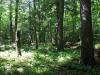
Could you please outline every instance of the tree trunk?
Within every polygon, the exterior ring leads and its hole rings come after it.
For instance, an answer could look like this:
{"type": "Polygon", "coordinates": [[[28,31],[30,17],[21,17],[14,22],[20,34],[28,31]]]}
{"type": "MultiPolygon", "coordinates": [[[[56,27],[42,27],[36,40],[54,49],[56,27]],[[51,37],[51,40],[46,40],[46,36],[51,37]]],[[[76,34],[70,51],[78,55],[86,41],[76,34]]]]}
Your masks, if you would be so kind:
{"type": "Polygon", "coordinates": [[[13,31],[12,18],[12,0],[10,0],[10,14],[9,12],[10,20],[10,37],[11,43],[14,42],[13,31]]]}
{"type": "MultiPolygon", "coordinates": [[[[0,12],[0,42],[1,40],[0,45],[2,45],[2,32],[1,28],[2,24],[2,19],[1,15],[2,17],[2,12],[0,12]]],[[[0,4],[2,4],[2,0],[0,2],[0,4]]]]}
{"type": "Polygon", "coordinates": [[[31,45],[33,41],[33,32],[32,19],[32,13],[31,8],[32,10],[31,6],[31,2],[29,2],[29,45],[31,45]]]}
{"type": "Polygon", "coordinates": [[[22,55],[21,52],[20,48],[21,48],[20,35],[20,31],[16,31],[16,50],[19,56],[20,55],[21,56],[22,55]]]}
{"type": "MultiPolygon", "coordinates": [[[[36,45],[36,49],[38,49],[38,42],[37,31],[36,20],[34,23],[34,29],[35,33],[34,31],[35,35],[34,34],[35,37],[36,45]]],[[[36,9],[36,0],[33,0],[34,10],[34,11],[38,11],[36,9]]],[[[36,16],[36,13],[35,14],[36,16]]],[[[35,16],[35,18],[36,18],[36,17],[35,16]]]]}
{"type": "Polygon", "coordinates": [[[20,46],[21,48],[20,44],[21,46],[20,41],[20,32],[17,28],[18,22],[18,10],[19,4],[19,0],[16,0],[15,15],[15,38],[16,46],[16,50],[18,54],[18,56],[21,56],[21,49],[20,46]]]}
{"type": "Polygon", "coordinates": [[[88,65],[93,65],[95,63],[94,56],[93,40],[92,23],[91,10],[91,0],[82,0],[80,1],[81,7],[81,16],[80,14],[81,18],[81,59],[80,60],[81,64],[88,65]]]}
{"type": "Polygon", "coordinates": [[[15,33],[17,31],[18,19],[18,10],[19,4],[19,0],[16,0],[16,4],[15,11],[15,33]]]}
{"type": "Polygon", "coordinates": [[[39,38],[38,36],[38,42],[41,42],[41,35],[40,37],[41,33],[41,17],[40,4],[40,0],[36,0],[38,1],[38,9],[39,9],[37,13],[38,17],[38,28],[39,36],[38,34],[39,38]]]}
{"type": "Polygon", "coordinates": [[[58,43],[57,41],[58,44],[57,49],[59,50],[63,50],[64,49],[63,42],[63,22],[64,8],[64,0],[55,0],[58,2],[56,3],[57,9],[57,25],[58,25],[57,29],[58,35],[57,33],[57,37],[58,43]]]}

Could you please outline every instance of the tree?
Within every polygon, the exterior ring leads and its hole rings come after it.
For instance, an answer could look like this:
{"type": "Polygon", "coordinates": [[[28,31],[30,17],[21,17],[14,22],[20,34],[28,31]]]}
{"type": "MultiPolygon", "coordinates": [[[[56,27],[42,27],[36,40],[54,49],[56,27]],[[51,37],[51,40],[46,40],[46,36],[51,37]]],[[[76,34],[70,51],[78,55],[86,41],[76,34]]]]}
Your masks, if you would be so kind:
{"type": "Polygon", "coordinates": [[[13,31],[12,18],[13,18],[12,13],[12,0],[10,0],[10,9],[9,7],[10,13],[9,12],[10,20],[9,18],[10,22],[10,36],[11,42],[14,42],[13,37],[14,39],[13,35],[13,31]]]}
{"type": "Polygon", "coordinates": [[[21,46],[20,41],[20,32],[17,27],[18,25],[18,10],[19,4],[19,0],[16,0],[15,15],[15,38],[16,46],[16,50],[19,56],[20,55],[21,57],[21,53],[20,44],[21,46]]]}
{"type": "Polygon", "coordinates": [[[57,33],[58,31],[57,36],[57,49],[59,50],[63,50],[64,49],[63,42],[63,22],[64,8],[64,0],[56,0],[56,4],[57,12],[57,33]]]}
{"type": "MultiPolygon", "coordinates": [[[[38,49],[38,41],[37,32],[37,28],[36,21],[34,21],[34,32],[35,36],[34,34],[36,43],[36,49],[38,49]]],[[[34,11],[36,12],[37,11],[36,6],[36,0],[33,0],[34,11]]],[[[35,18],[37,18],[36,13],[35,14],[35,18]]]]}
{"type": "Polygon", "coordinates": [[[16,50],[18,54],[18,56],[19,56],[23,55],[21,53],[21,48],[20,35],[20,31],[18,29],[16,32],[16,50]]]}
{"type": "MultiPolygon", "coordinates": [[[[2,20],[2,11],[0,11],[0,40],[2,40],[2,36],[1,38],[2,32],[1,28],[2,24],[1,22],[2,20]]],[[[0,4],[2,4],[2,0],[0,2],[0,4]]],[[[2,9],[1,5],[0,8],[1,9],[2,9]]],[[[0,44],[1,46],[1,41],[0,44]]]]}
{"type": "Polygon", "coordinates": [[[92,24],[91,9],[91,0],[82,0],[80,1],[81,9],[81,13],[80,11],[81,15],[81,60],[80,58],[81,61],[80,62],[85,65],[91,65],[95,64],[94,55],[93,40],[92,24]]]}
{"type": "Polygon", "coordinates": [[[29,5],[29,44],[30,46],[33,41],[33,32],[32,19],[32,13],[31,9],[32,9],[31,5],[31,1],[29,0],[28,7],[29,5]]]}
{"type": "Polygon", "coordinates": [[[15,11],[15,33],[17,31],[18,23],[18,10],[19,4],[19,0],[16,0],[16,4],[15,11]]]}

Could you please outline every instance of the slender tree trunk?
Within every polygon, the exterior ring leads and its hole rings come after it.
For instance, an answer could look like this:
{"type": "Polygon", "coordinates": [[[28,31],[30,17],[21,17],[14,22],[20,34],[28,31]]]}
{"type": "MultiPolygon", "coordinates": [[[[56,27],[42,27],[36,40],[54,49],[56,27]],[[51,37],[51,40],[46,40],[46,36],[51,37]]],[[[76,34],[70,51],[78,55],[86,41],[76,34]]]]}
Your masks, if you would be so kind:
{"type": "Polygon", "coordinates": [[[17,28],[18,24],[18,10],[19,4],[19,0],[16,0],[15,15],[15,38],[16,46],[16,50],[18,54],[18,56],[21,56],[21,49],[20,46],[21,48],[20,44],[21,46],[20,41],[20,32],[17,28]]]}
{"type": "MultiPolygon", "coordinates": [[[[1,28],[2,24],[2,12],[0,12],[0,42],[1,40],[0,45],[2,44],[2,32],[1,28]]],[[[0,4],[2,4],[2,0],[0,2],[0,4]]]]}
{"type": "Polygon", "coordinates": [[[63,22],[64,8],[64,0],[56,0],[57,2],[56,7],[57,5],[57,23],[58,27],[57,28],[58,33],[57,36],[58,34],[57,38],[58,42],[57,41],[58,44],[57,49],[59,50],[63,50],[64,49],[63,42],[63,22]]]}
{"type": "Polygon", "coordinates": [[[55,45],[58,46],[58,40],[57,36],[58,32],[57,34],[58,28],[56,24],[55,29],[55,35],[54,39],[55,41],[55,45]]]}
{"type": "Polygon", "coordinates": [[[12,19],[12,0],[10,0],[10,14],[9,12],[10,20],[10,35],[11,43],[14,42],[13,30],[12,19]]]}
{"type": "Polygon", "coordinates": [[[38,43],[37,32],[37,26],[35,24],[35,37],[36,45],[36,49],[38,49],[38,43]]]}
{"type": "MultiPolygon", "coordinates": [[[[34,23],[34,29],[35,33],[34,31],[35,35],[36,47],[37,50],[38,48],[38,42],[37,31],[36,20],[34,23]]],[[[35,12],[36,10],[36,0],[33,0],[34,10],[35,12]]],[[[36,13],[35,14],[36,16],[36,13]]]]}
{"type": "Polygon", "coordinates": [[[91,0],[82,0],[80,1],[81,7],[81,60],[80,58],[81,61],[80,62],[85,65],[93,65],[95,63],[94,56],[93,40],[92,23],[91,10],[91,0]]]}
{"type": "Polygon", "coordinates": [[[21,55],[19,56],[23,55],[21,53],[21,44],[20,35],[20,31],[16,31],[16,51],[18,52],[18,56],[21,55]]]}
{"type": "Polygon", "coordinates": [[[52,42],[52,29],[50,23],[49,24],[49,42],[53,43],[52,42]]]}
{"type": "Polygon", "coordinates": [[[30,46],[33,41],[33,32],[32,29],[33,31],[32,20],[32,15],[31,6],[31,2],[29,2],[29,44],[30,46]]]}
{"type": "Polygon", "coordinates": [[[16,4],[15,11],[15,33],[17,31],[18,19],[18,10],[19,4],[19,0],[16,0],[16,4]]]}
{"type": "Polygon", "coordinates": [[[38,42],[41,42],[40,38],[41,40],[40,34],[41,36],[41,16],[40,5],[40,1],[42,0],[37,0],[38,2],[38,10],[39,8],[38,12],[38,16],[39,24],[38,22],[39,27],[38,25],[39,30],[39,34],[38,37],[39,35],[38,42]]]}

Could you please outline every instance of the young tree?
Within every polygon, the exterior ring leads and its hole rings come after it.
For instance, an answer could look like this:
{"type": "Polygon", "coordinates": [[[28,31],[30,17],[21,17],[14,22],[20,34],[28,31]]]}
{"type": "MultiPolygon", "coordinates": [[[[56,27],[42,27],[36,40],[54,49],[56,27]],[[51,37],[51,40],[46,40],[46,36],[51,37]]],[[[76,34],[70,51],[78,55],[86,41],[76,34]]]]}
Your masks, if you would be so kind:
{"type": "Polygon", "coordinates": [[[19,4],[19,0],[16,0],[15,15],[15,36],[16,46],[16,50],[19,56],[21,56],[21,53],[20,44],[21,46],[20,41],[20,32],[17,27],[18,25],[18,10],[19,4]]]}
{"type": "Polygon", "coordinates": [[[11,42],[14,42],[13,31],[12,18],[13,18],[12,13],[12,0],[10,0],[10,8],[9,6],[10,14],[9,12],[10,20],[10,36],[11,42]]]}
{"type": "Polygon", "coordinates": [[[16,4],[15,11],[15,33],[17,31],[18,23],[18,10],[19,4],[19,0],[16,0],[16,4]]]}
{"type": "MultiPolygon", "coordinates": [[[[34,21],[34,32],[35,36],[34,34],[36,43],[36,49],[38,49],[38,41],[37,32],[37,28],[36,21],[34,21]]],[[[36,12],[37,10],[36,7],[36,0],[33,0],[34,11],[36,12]]],[[[36,13],[35,14],[35,18],[37,18],[36,15],[36,13]]]]}
{"type": "Polygon", "coordinates": [[[31,1],[29,0],[28,7],[29,5],[29,19],[28,17],[29,25],[29,44],[30,46],[33,41],[33,32],[32,19],[32,10],[30,9],[32,9],[31,5],[31,1]]]}
{"type": "Polygon", "coordinates": [[[57,33],[58,31],[57,36],[57,41],[58,39],[57,44],[57,49],[59,50],[63,50],[64,49],[63,42],[63,22],[64,8],[64,0],[56,0],[56,4],[57,12],[57,33]]]}
{"type": "MultiPolygon", "coordinates": [[[[2,18],[2,11],[0,11],[0,41],[2,40],[2,33],[1,29],[2,23],[1,24],[2,18]]],[[[2,4],[2,0],[0,1],[0,5],[1,5],[2,4]]],[[[3,8],[0,6],[0,8],[1,9],[3,8]]],[[[2,42],[0,42],[0,44],[1,45],[2,42]]]]}
{"type": "Polygon", "coordinates": [[[91,10],[91,0],[80,0],[81,10],[80,14],[81,12],[81,57],[80,62],[85,65],[93,65],[95,63],[94,56],[93,40],[92,23],[91,10]]]}
{"type": "Polygon", "coordinates": [[[19,56],[23,55],[21,53],[21,48],[20,35],[20,30],[17,30],[16,33],[16,50],[18,54],[18,56],[19,56]]]}

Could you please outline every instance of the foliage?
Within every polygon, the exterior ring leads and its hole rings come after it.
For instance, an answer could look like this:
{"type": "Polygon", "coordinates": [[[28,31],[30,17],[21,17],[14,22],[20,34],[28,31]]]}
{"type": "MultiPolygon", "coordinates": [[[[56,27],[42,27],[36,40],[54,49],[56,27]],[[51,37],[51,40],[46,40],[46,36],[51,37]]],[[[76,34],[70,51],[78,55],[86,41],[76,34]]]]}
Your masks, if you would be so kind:
{"type": "MultiPolygon", "coordinates": [[[[18,19],[18,28],[21,32],[21,46],[22,56],[17,56],[17,54],[15,50],[16,47],[15,42],[15,6],[16,1],[14,0],[0,0],[0,75],[98,75],[100,74],[99,69],[100,71],[100,66],[98,66],[99,64],[93,67],[93,68],[89,66],[84,66],[79,63],[80,53],[79,49],[80,49],[80,23],[80,0],[65,0],[64,7],[64,19],[63,23],[64,41],[64,51],[57,51],[56,45],[57,25],[57,17],[56,0],[19,0],[18,19]],[[38,49],[35,48],[36,44],[36,38],[37,36],[37,41],[39,46],[38,49]],[[10,19],[11,15],[12,17],[11,23],[10,24],[10,19]],[[11,6],[10,5],[10,1],[12,1],[11,6]],[[11,25],[12,22],[12,27],[10,27],[11,25]],[[10,36],[13,35],[13,38],[10,36]],[[12,34],[11,33],[12,30],[12,34]]],[[[100,48],[100,18],[99,14],[100,14],[99,8],[100,10],[100,1],[98,0],[92,0],[92,19],[94,38],[94,43],[95,49],[96,49],[100,48]]]]}
{"type": "Polygon", "coordinates": [[[89,75],[94,74],[92,75],[100,74],[99,69],[96,69],[99,67],[93,68],[92,68],[88,66],[87,67],[79,64],[79,58],[80,54],[79,50],[75,50],[75,49],[72,50],[70,49],[63,52],[59,52],[55,50],[51,50],[46,48],[48,47],[37,49],[39,50],[35,50],[33,47],[33,50],[30,50],[26,52],[25,53],[24,49],[26,49],[26,47],[23,47],[23,51],[21,52],[23,52],[23,56],[17,57],[16,52],[12,49],[13,50],[8,49],[10,50],[0,52],[0,71],[1,75],[10,75],[8,74],[13,75],[67,75],[65,74],[71,75],[75,74],[76,75],[81,75],[79,74],[85,75],[89,75]]]}

